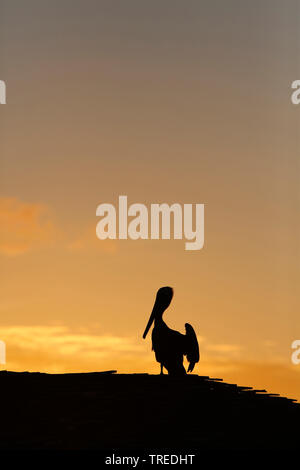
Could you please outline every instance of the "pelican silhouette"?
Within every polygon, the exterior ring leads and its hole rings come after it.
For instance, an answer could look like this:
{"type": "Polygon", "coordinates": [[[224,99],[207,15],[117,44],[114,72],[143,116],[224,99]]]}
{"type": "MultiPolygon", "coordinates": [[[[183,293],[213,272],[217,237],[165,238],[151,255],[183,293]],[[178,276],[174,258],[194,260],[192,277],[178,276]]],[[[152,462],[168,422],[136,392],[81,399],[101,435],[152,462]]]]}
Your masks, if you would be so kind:
{"type": "Polygon", "coordinates": [[[152,312],[143,335],[144,340],[152,324],[154,321],[154,327],[152,331],[152,350],[154,350],[156,359],[161,365],[161,373],[162,375],[164,366],[170,375],[185,375],[186,371],[183,365],[183,357],[186,356],[189,363],[188,372],[192,372],[196,363],[199,361],[199,348],[197,338],[193,328],[190,324],[185,323],[186,334],[184,335],[177,331],[170,329],[162,319],[163,314],[170,304],[173,296],[173,289],[170,287],[163,287],[158,290],[152,312]]]}

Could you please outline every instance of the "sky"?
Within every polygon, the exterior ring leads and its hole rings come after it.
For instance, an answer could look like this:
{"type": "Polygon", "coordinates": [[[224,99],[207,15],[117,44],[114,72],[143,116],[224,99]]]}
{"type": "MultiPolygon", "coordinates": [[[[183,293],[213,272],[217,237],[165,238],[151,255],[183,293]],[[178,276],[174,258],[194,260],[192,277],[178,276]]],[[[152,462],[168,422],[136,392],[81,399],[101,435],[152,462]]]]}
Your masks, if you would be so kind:
{"type": "Polygon", "coordinates": [[[210,1],[138,1],[0,0],[0,79],[7,83],[7,104],[0,107],[0,279],[0,339],[6,342],[7,363],[0,368],[20,371],[73,372],[115,369],[119,372],[160,372],[151,349],[151,338],[141,339],[159,287],[166,285],[174,287],[174,298],[164,317],[169,326],[183,333],[185,321],[193,324],[200,344],[201,359],[194,372],[300,399],[300,367],[291,363],[291,342],[300,338],[299,301],[299,110],[290,100],[292,82],[299,78],[299,4],[298,0],[210,1]],[[184,240],[98,240],[96,236],[96,207],[102,203],[117,204],[119,195],[127,195],[129,203],[205,204],[205,244],[201,251],[184,251],[184,240]]]}

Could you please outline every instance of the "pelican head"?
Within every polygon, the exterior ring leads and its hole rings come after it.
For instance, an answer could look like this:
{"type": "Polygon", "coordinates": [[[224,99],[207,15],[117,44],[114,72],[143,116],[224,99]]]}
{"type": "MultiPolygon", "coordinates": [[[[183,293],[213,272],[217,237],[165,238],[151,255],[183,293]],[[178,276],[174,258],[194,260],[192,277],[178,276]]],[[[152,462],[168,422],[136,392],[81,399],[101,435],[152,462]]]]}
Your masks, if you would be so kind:
{"type": "Polygon", "coordinates": [[[143,335],[144,340],[145,339],[150,328],[154,320],[158,318],[162,317],[164,311],[167,309],[171,302],[173,295],[173,289],[170,287],[163,287],[158,290],[152,312],[143,335]]]}

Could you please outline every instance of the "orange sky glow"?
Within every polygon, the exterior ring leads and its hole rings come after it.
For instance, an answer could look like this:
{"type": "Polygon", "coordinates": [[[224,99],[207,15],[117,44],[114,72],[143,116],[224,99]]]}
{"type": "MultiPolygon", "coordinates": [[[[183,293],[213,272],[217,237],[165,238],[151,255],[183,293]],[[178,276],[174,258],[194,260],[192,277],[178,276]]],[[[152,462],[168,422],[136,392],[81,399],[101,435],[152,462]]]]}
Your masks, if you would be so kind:
{"type": "Polygon", "coordinates": [[[291,343],[300,338],[299,301],[299,111],[290,101],[290,83],[299,77],[295,57],[299,52],[298,24],[294,0],[255,2],[241,8],[239,1],[216,2],[163,2],[83,2],[39,2],[31,1],[1,5],[1,77],[7,84],[7,104],[0,109],[1,192],[0,203],[0,248],[1,266],[0,339],[6,343],[7,363],[0,368],[19,371],[73,372],[115,369],[119,372],[160,373],[151,348],[150,338],[141,339],[159,286],[172,285],[175,296],[163,319],[172,328],[184,332],[184,322],[192,323],[198,336],[201,358],[194,372],[300,399],[300,365],[293,365],[291,343]],[[184,240],[100,240],[96,238],[96,207],[102,203],[118,204],[118,195],[127,195],[129,203],[205,204],[205,241],[202,251],[184,251],[184,240]]]}

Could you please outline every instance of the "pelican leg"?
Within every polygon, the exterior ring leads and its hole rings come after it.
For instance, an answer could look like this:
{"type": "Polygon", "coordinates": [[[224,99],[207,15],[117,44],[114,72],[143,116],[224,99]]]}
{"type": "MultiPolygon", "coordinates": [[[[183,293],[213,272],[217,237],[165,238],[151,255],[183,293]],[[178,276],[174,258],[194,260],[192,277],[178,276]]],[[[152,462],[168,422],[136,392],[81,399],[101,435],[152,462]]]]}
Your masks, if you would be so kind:
{"type": "Polygon", "coordinates": [[[163,365],[164,364],[160,363],[161,369],[160,375],[164,375],[163,370],[163,365]]]}

